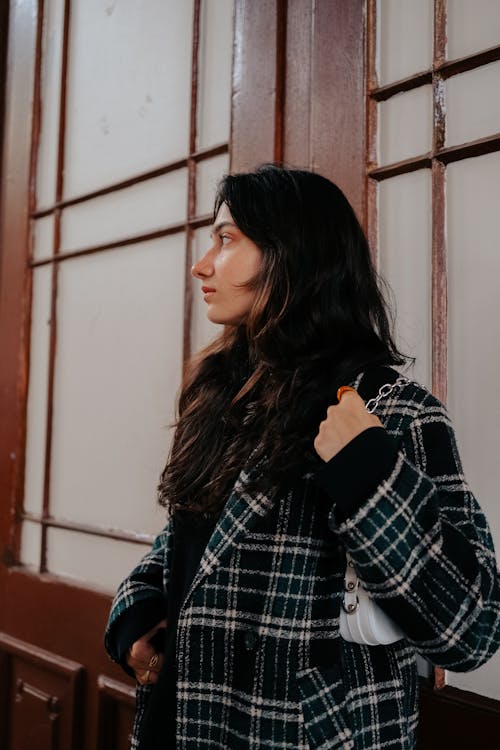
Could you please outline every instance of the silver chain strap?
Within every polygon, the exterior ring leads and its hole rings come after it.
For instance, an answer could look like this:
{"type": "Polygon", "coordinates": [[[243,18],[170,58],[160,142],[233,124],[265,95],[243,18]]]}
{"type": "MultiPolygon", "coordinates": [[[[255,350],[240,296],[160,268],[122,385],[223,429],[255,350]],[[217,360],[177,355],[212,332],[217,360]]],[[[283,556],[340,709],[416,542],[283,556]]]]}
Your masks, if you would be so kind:
{"type": "Polygon", "coordinates": [[[392,391],[398,387],[410,382],[409,379],[403,376],[399,376],[395,382],[391,383],[387,383],[381,386],[377,395],[373,398],[366,402],[365,407],[369,413],[373,413],[377,407],[381,399],[387,397],[392,391]]]}

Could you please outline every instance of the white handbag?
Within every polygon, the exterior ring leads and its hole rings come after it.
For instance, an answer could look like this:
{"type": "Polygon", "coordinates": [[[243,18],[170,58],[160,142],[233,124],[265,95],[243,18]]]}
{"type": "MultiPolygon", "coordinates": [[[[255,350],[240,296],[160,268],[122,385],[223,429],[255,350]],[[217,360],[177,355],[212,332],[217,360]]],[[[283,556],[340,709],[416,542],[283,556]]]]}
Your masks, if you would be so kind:
{"type": "MultiPolygon", "coordinates": [[[[391,644],[405,637],[403,632],[377,604],[363,587],[359,580],[350,554],[346,551],[346,569],[344,583],[344,597],[340,613],[339,629],[342,638],[347,641],[370,646],[391,644]]],[[[380,399],[385,397],[395,388],[408,382],[407,378],[399,377],[394,383],[383,385],[375,398],[366,403],[366,408],[370,413],[374,411],[380,399]]]]}
{"type": "Polygon", "coordinates": [[[342,638],[348,641],[366,645],[387,645],[405,637],[403,632],[375,602],[362,586],[359,580],[352,559],[347,552],[346,557],[347,562],[344,583],[344,598],[341,609],[339,627],[342,638]]]}

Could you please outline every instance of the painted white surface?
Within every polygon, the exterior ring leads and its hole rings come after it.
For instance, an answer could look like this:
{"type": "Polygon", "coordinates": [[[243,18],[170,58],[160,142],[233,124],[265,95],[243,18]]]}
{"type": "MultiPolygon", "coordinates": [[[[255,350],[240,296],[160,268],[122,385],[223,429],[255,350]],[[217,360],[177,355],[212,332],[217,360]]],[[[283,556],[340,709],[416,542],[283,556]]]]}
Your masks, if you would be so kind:
{"type": "MultiPolygon", "coordinates": [[[[203,299],[201,288],[202,282],[194,277],[192,281],[193,295],[191,329],[191,344],[193,353],[198,351],[222,332],[221,326],[215,324],[208,320],[206,314],[207,306],[203,299]]],[[[193,263],[200,259],[209,247],[210,239],[209,235],[210,231],[209,227],[199,229],[195,232],[192,251],[193,263]]]]}
{"type": "Polygon", "coordinates": [[[32,247],[34,260],[39,260],[53,256],[54,228],[54,215],[49,215],[33,221],[33,236],[32,247]]]}
{"type": "Polygon", "coordinates": [[[403,353],[416,357],[416,363],[411,372],[412,377],[428,387],[431,382],[431,177],[429,170],[421,170],[382,181],[379,187],[379,267],[384,278],[389,282],[394,294],[396,305],[396,322],[397,342],[403,353]]]}
{"type": "Polygon", "coordinates": [[[67,110],[64,193],[66,197],[82,194],[186,156],[188,150],[191,79],[191,57],[193,0],[164,0],[160,2],[103,2],[99,0],[86,0],[72,5],[67,86],[67,110]]]}
{"type": "Polygon", "coordinates": [[[52,206],[56,197],[56,181],[59,126],[59,102],[60,96],[63,25],[64,13],[64,0],[52,0],[44,4],[44,21],[43,26],[42,49],[41,88],[40,94],[41,104],[41,126],[38,153],[36,183],[37,205],[39,209],[52,206]]]}
{"type": "Polygon", "coordinates": [[[197,148],[203,149],[229,140],[230,118],[230,100],[232,65],[233,33],[233,0],[202,0],[201,5],[199,49],[197,148]]]}
{"type": "Polygon", "coordinates": [[[378,34],[378,66],[379,84],[384,85],[430,68],[432,64],[433,44],[433,0],[379,0],[377,28],[378,34]]]}
{"type": "Polygon", "coordinates": [[[197,215],[212,214],[217,184],[224,174],[228,172],[229,168],[229,154],[223,154],[203,161],[198,164],[197,173],[197,188],[196,192],[197,200],[197,215]]]}
{"type": "Polygon", "coordinates": [[[498,45],[500,38],[500,6],[498,0],[447,0],[447,21],[448,59],[456,59],[498,45]]]}
{"type": "Polygon", "coordinates": [[[61,251],[68,251],[102,244],[133,236],[137,236],[181,222],[185,221],[187,205],[187,168],[182,168],[169,173],[67,208],[62,214],[61,227],[61,251]]]}
{"type": "MultiPolygon", "coordinates": [[[[150,548],[150,544],[144,545],[121,541],[55,528],[49,528],[47,533],[48,545],[47,565],[48,571],[92,586],[111,594],[115,591],[125,574],[133,568],[150,548]]],[[[158,532],[165,524],[165,518],[158,513],[157,526],[158,532]]]]}
{"type": "Polygon", "coordinates": [[[173,421],[174,403],[180,383],[182,361],[185,245],[184,235],[180,234],[149,242],[72,260],[61,264],[58,299],[58,341],[55,373],[51,497],[52,515],[72,520],[152,533],[158,530],[156,507],[156,485],[168,452],[170,435],[168,425],[173,421]]]}
{"type": "Polygon", "coordinates": [[[432,146],[432,86],[423,86],[411,91],[400,93],[383,102],[379,102],[379,127],[378,131],[379,147],[379,164],[383,165],[400,161],[429,152],[432,146]]]}
{"type": "MultiPolygon", "coordinates": [[[[500,481],[498,457],[498,426],[500,422],[500,400],[498,396],[500,377],[500,301],[498,291],[498,279],[500,275],[500,261],[498,196],[500,192],[500,154],[496,153],[451,164],[447,174],[448,263],[449,269],[449,408],[455,425],[466,476],[490,523],[497,552],[500,553],[500,505],[498,501],[500,481]]],[[[461,675],[448,674],[448,683],[500,700],[500,652],[492,661],[477,671],[461,675]]]]}
{"type": "Polygon", "coordinates": [[[41,553],[41,524],[24,520],[21,530],[21,536],[20,559],[23,565],[35,570],[39,570],[41,553]]]}
{"type": "MultiPolygon", "coordinates": [[[[447,132],[446,141],[447,145],[454,145],[480,138],[500,132],[500,60],[468,72],[449,78],[446,84],[447,118],[447,132]]],[[[497,9],[500,16],[500,3],[497,9]]]]}
{"type": "MultiPolygon", "coordinates": [[[[42,266],[33,270],[32,315],[27,423],[24,509],[31,512],[41,514],[43,505],[45,446],[47,419],[48,372],[49,356],[51,291],[52,287],[52,269],[48,266],[42,266]]],[[[28,549],[25,544],[24,551],[28,549]]]]}

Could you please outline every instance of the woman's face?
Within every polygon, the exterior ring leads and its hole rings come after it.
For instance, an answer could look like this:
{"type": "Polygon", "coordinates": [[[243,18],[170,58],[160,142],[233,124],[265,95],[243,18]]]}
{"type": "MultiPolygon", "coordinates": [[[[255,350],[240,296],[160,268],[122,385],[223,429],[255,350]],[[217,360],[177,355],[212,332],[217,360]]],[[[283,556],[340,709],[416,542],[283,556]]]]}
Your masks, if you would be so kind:
{"type": "Polygon", "coordinates": [[[244,286],[255,277],[259,271],[262,263],[262,253],[255,243],[242,233],[235,223],[226,204],[222,204],[218,212],[211,234],[211,244],[205,254],[192,268],[192,275],[202,281],[201,289],[208,307],[207,316],[213,323],[239,325],[244,322],[253,303],[256,293],[256,289],[244,286]]]}

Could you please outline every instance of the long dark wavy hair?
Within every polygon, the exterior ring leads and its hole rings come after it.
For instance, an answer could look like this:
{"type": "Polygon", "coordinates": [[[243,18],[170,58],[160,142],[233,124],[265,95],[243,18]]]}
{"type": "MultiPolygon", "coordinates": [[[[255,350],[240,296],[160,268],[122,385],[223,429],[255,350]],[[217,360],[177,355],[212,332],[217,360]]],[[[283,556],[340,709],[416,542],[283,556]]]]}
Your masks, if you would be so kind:
{"type": "Polygon", "coordinates": [[[191,361],[186,373],[179,400],[177,421],[171,452],[159,484],[159,501],[174,513],[180,508],[215,516],[223,506],[241,469],[259,466],[247,489],[270,492],[296,481],[297,477],[321,463],[313,449],[313,440],[338,387],[351,381],[359,372],[375,365],[403,364],[405,360],[394,344],[388,311],[380,283],[371,260],[368,243],[353,210],[340,188],[319,174],[267,164],[254,172],[226,175],[219,184],[213,216],[225,202],[238,228],[260,248],[264,259],[258,277],[252,281],[256,292],[251,310],[242,326],[226,326],[218,338],[191,361]]]}

